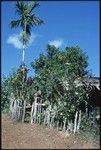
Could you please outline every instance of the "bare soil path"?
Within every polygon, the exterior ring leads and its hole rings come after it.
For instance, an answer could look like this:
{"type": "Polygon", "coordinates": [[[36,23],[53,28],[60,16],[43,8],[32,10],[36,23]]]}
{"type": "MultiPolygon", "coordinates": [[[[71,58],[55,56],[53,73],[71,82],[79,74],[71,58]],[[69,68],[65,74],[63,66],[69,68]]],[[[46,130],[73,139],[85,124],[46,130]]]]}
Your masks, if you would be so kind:
{"type": "Polygon", "coordinates": [[[58,131],[55,129],[51,129],[35,124],[31,125],[30,123],[18,123],[14,122],[10,119],[8,115],[4,115],[3,113],[2,118],[2,139],[2,149],[74,149],[72,148],[79,149],[99,149],[99,145],[95,143],[92,141],[86,139],[82,139],[81,137],[72,135],[68,137],[64,136],[64,134],[63,133],[58,131]]]}

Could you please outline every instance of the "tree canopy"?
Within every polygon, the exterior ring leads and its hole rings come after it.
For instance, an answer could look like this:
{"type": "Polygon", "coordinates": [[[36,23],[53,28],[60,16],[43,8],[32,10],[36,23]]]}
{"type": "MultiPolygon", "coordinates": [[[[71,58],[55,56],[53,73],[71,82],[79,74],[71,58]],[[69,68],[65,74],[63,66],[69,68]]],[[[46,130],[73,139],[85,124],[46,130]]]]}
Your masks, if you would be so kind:
{"type": "Polygon", "coordinates": [[[37,85],[42,91],[44,96],[44,100],[47,101],[47,100],[54,105],[56,105],[59,107],[61,107],[60,112],[64,112],[64,114],[70,114],[69,111],[72,113],[74,113],[76,109],[78,109],[85,100],[86,102],[87,97],[86,96],[86,92],[85,88],[83,84],[83,78],[84,80],[86,73],[87,75],[87,71],[88,61],[87,63],[88,58],[86,54],[78,46],[74,47],[67,47],[63,50],[60,50],[54,46],[48,45],[46,51],[47,49],[47,53],[46,55],[42,54],[40,54],[39,58],[35,61],[31,63],[32,68],[35,70],[35,78],[37,85]]]}

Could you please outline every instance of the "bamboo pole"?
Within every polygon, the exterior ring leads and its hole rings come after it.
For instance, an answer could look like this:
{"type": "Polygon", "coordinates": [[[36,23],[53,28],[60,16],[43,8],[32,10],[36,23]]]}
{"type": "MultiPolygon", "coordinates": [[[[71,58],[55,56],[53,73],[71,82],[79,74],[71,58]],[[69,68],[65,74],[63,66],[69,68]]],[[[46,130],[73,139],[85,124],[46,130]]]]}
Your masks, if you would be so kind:
{"type": "Polygon", "coordinates": [[[47,112],[45,110],[44,112],[44,126],[46,124],[47,116],[47,112]]]}
{"type": "Polygon", "coordinates": [[[77,110],[75,114],[74,127],[74,135],[76,133],[77,129],[77,122],[78,112],[77,110]]]}
{"type": "Polygon", "coordinates": [[[39,123],[39,105],[37,105],[37,111],[36,118],[36,122],[39,123]]]}
{"type": "Polygon", "coordinates": [[[34,102],[33,102],[31,110],[31,125],[33,122],[33,116],[34,106],[34,102]]]}
{"type": "Polygon", "coordinates": [[[18,101],[18,121],[20,117],[20,109],[19,102],[19,98],[18,101]]]}
{"type": "Polygon", "coordinates": [[[18,101],[14,100],[14,105],[12,111],[12,120],[13,118],[16,122],[17,120],[17,102],[18,101]]]}
{"type": "Polygon", "coordinates": [[[63,131],[66,131],[66,118],[64,118],[63,125],[63,131]]]}
{"type": "Polygon", "coordinates": [[[34,124],[36,122],[37,112],[37,96],[35,99],[34,112],[33,116],[34,120],[34,124]]]}

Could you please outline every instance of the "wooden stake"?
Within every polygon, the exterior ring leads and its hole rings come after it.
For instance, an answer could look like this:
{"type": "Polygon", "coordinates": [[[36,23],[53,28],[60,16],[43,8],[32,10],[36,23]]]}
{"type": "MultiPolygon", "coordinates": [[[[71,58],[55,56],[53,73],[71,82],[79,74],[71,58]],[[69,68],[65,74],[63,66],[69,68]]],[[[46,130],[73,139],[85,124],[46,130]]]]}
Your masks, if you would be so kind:
{"type": "Polygon", "coordinates": [[[34,124],[36,121],[37,109],[37,96],[35,99],[34,112],[33,116],[34,120],[34,124]]]}
{"type": "Polygon", "coordinates": [[[63,129],[65,132],[66,128],[66,117],[63,122],[64,123],[63,125],[63,129]]]}
{"type": "Polygon", "coordinates": [[[76,111],[75,115],[74,128],[74,135],[77,130],[77,123],[78,111],[76,111]]]}
{"type": "Polygon", "coordinates": [[[31,110],[31,125],[33,122],[33,116],[34,106],[34,102],[33,102],[31,110]]]}

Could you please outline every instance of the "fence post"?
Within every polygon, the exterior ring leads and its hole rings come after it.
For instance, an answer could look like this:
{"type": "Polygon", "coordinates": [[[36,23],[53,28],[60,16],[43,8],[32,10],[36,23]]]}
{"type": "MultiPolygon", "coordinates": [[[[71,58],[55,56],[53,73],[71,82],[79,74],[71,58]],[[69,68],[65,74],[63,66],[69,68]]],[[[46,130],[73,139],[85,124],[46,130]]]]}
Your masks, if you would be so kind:
{"type": "Polygon", "coordinates": [[[74,135],[77,130],[77,122],[78,112],[77,110],[75,114],[74,127],[74,135]]]}
{"type": "Polygon", "coordinates": [[[31,110],[31,125],[33,122],[33,116],[34,106],[34,102],[33,102],[31,110]]]}
{"type": "Polygon", "coordinates": [[[67,130],[66,129],[66,118],[64,118],[63,123],[63,131],[67,130]]]}

